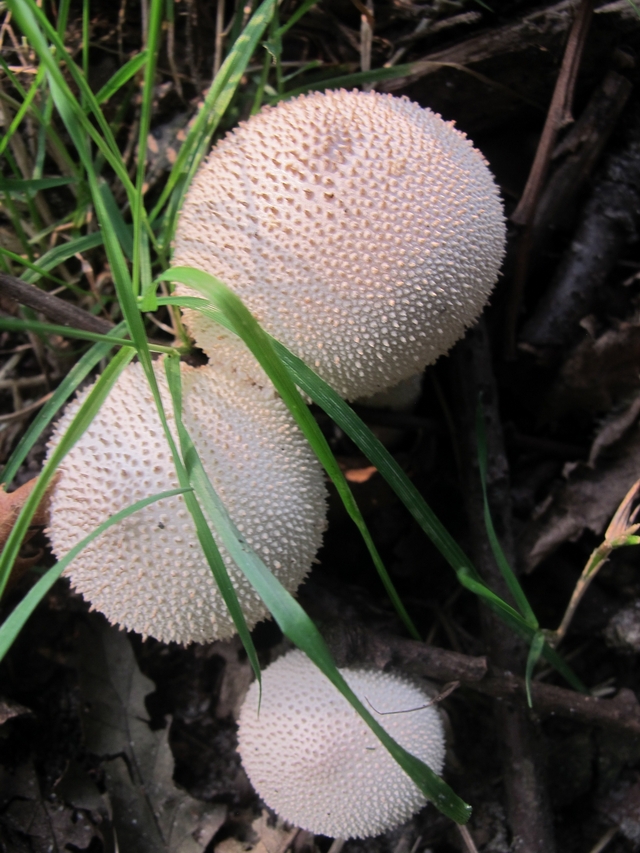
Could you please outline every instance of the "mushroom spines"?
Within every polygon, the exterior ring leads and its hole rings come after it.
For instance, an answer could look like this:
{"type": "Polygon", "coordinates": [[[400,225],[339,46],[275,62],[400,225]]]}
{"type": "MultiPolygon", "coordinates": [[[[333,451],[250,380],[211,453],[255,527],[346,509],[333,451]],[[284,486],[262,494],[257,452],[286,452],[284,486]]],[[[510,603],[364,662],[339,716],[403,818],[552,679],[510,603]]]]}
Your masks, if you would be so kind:
{"type": "MultiPolygon", "coordinates": [[[[290,652],[263,671],[261,700],[257,682],[252,685],[242,708],[239,725],[239,750],[244,768],[259,796],[284,819],[314,833],[343,838],[374,836],[403,822],[425,805],[426,797],[399,766],[344,697],[301,651],[290,652]]],[[[340,670],[351,688],[395,740],[439,774],[444,762],[444,733],[439,715],[423,691],[402,677],[369,670],[348,669],[340,670]]]]}
{"type": "MultiPolygon", "coordinates": [[[[287,588],[294,592],[307,573],[320,543],[325,523],[325,489],[320,468],[281,400],[273,392],[256,395],[252,386],[204,367],[195,369],[181,364],[183,387],[183,419],[207,472],[241,534],[287,588]]],[[[72,561],[67,573],[74,587],[112,622],[161,640],[187,644],[231,636],[236,631],[199,544],[193,521],[181,495],[151,504],[105,532],[72,561]]],[[[141,499],[178,486],[170,451],[144,373],[138,364],[125,369],[92,423],[65,459],[51,497],[50,536],[54,552],[59,557],[112,514],[141,499]]],[[[220,549],[250,626],[268,615],[265,607],[221,545],[220,549]]],[[[155,369],[171,431],[174,431],[172,408],[163,370],[155,369]]],[[[58,425],[50,446],[56,445],[83,398],[70,406],[58,425]]]]}
{"type": "MultiPolygon", "coordinates": [[[[192,265],[213,273],[235,289],[262,324],[348,398],[366,395],[398,382],[446,352],[480,313],[496,280],[504,249],[505,224],[497,189],[483,158],[466,137],[438,116],[405,99],[382,94],[340,91],[304,96],[259,113],[220,142],[196,175],[184,205],[176,237],[174,264],[192,265]]],[[[211,354],[214,324],[195,312],[187,312],[188,325],[200,346],[211,354]]]]}

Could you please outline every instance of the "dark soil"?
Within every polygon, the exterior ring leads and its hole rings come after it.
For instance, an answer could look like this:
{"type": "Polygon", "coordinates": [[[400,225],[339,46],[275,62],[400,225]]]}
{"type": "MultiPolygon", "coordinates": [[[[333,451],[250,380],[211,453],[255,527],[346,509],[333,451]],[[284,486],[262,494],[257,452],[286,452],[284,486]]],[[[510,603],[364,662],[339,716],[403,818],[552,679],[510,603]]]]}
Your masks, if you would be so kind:
{"type": "MultiPolygon", "coordinates": [[[[640,102],[638,98],[640,18],[628,2],[598,4],[584,44],[571,111],[577,122],[560,128],[553,157],[526,220],[510,226],[505,270],[480,326],[425,375],[420,398],[412,413],[361,411],[493,588],[502,584],[488,549],[479,484],[474,416],[480,392],[489,444],[489,497],[496,530],[543,628],[556,629],[582,570],[626,494],[640,475],[640,246],[640,102]]],[[[352,486],[383,559],[417,628],[430,646],[459,653],[459,658],[425,660],[410,646],[355,529],[333,497],[325,547],[299,598],[324,632],[340,665],[362,662],[403,669],[436,685],[462,682],[442,703],[450,733],[445,779],[474,809],[469,828],[479,852],[626,853],[640,848],[640,668],[640,550],[620,548],[600,572],[580,605],[559,651],[600,703],[575,712],[566,682],[549,667],[539,671],[537,684],[564,687],[558,695],[535,693],[531,710],[520,687],[508,691],[509,672],[523,679],[527,650],[466,590],[376,472],[352,486]],[[482,679],[470,672],[487,655],[490,673],[482,679]]],[[[501,188],[508,217],[514,213],[527,181],[556,84],[575,10],[571,3],[534,7],[524,2],[414,4],[408,0],[382,0],[371,7],[375,17],[371,67],[380,67],[403,48],[399,62],[435,61],[376,88],[405,95],[457,122],[486,156],[501,188]]],[[[86,637],[106,629],[62,580],[39,608],[0,667],[0,851],[112,851],[118,822],[107,760],[88,748],[87,723],[95,697],[87,688],[86,637]]],[[[237,853],[273,843],[255,822],[262,809],[235,755],[235,714],[251,673],[239,643],[179,648],[131,635],[137,666],[150,682],[145,701],[151,732],[168,732],[176,784],[198,800],[227,807],[204,846],[168,848],[237,853]]],[[[210,3],[178,2],[173,51],[163,49],[154,136],[172,145],[171,128],[186,123],[210,75],[216,11],[210,3]]],[[[296,27],[286,45],[285,61],[318,59],[359,71],[360,11],[347,0],[323,0],[296,27]]],[[[447,853],[469,849],[452,823],[430,806],[401,828],[374,839],[346,842],[345,853],[447,853]]],[[[92,26],[92,86],[100,87],[141,39],[137,5],[96,3],[92,26]]],[[[346,471],[360,471],[370,463],[320,412],[317,417],[346,471]]],[[[265,665],[286,647],[275,625],[264,623],[253,632],[265,665]]],[[[62,347],[49,359],[51,383],[68,371],[74,347],[62,347]]],[[[300,833],[291,841],[294,851],[327,851],[331,840],[300,833]]],[[[2,602],[5,615],[35,581],[27,571],[2,602]]],[[[0,359],[5,360],[28,339],[2,331],[0,359]]],[[[5,460],[26,422],[0,432],[0,448],[5,460]]],[[[40,444],[19,476],[22,483],[38,472],[44,449],[40,444]]],[[[79,9],[72,3],[67,42],[81,44],[79,9]]],[[[247,116],[250,100],[237,99],[227,124],[247,116]]],[[[20,363],[24,376],[41,371],[34,350],[20,363]]],[[[1,415],[15,411],[11,390],[0,390],[1,415]]],[[[49,566],[44,535],[28,545],[49,566]]],[[[61,211],[69,201],[62,192],[49,203],[61,211]]],[[[166,172],[157,160],[157,187],[166,172]]],[[[121,841],[120,853],[139,853],[121,841]]],[[[295,7],[285,1],[282,19],[295,7]]]]}

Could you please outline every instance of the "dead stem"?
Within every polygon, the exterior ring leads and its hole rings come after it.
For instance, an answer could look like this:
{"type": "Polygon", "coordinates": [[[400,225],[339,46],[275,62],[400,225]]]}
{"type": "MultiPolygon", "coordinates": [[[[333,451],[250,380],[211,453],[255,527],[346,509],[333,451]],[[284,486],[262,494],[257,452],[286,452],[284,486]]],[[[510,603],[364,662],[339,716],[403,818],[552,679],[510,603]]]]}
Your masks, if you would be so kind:
{"type": "Polygon", "coordinates": [[[637,503],[640,492],[640,479],[631,488],[621,503],[606,531],[604,540],[591,554],[575,587],[569,603],[558,629],[549,635],[549,642],[556,646],[560,643],[566,634],[578,606],[584,595],[600,569],[609,558],[611,552],[617,548],[640,543],[640,539],[636,534],[639,528],[640,524],[634,522],[640,508],[637,503]]]}
{"type": "Polygon", "coordinates": [[[468,829],[465,825],[456,824],[457,828],[465,846],[466,850],[470,853],[478,853],[478,850],[468,829]]]}
{"type": "Polygon", "coordinates": [[[505,350],[508,358],[514,358],[516,347],[516,329],[526,282],[533,239],[533,220],[546,180],[553,151],[559,131],[572,121],[571,108],[577,75],[594,7],[594,0],[582,0],[568,38],[562,63],[543,130],[525,188],[516,209],[511,216],[512,222],[525,227],[518,248],[515,273],[507,307],[505,350]]]}

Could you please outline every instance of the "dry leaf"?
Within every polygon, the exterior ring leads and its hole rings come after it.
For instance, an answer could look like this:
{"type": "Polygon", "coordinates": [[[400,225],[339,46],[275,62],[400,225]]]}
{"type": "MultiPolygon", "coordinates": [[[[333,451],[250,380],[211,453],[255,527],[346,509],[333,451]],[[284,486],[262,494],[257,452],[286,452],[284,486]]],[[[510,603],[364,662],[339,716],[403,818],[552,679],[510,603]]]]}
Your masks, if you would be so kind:
{"type": "MultiPolygon", "coordinates": [[[[88,847],[94,837],[101,838],[100,829],[91,822],[87,812],[69,806],[52,793],[44,798],[33,763],[29,760],[12,772],[0,766],[0,810],[4,831],[25,836],[29,839],[28,849],[37,853],[48,851],[83,850],[88,847]]],[[[12,846],[11,850],[20,849],[12,846]]]]}
{"type": "Polygon", "coordinates": [[[586,529],[601,537],[625,496],[637,480],[640,469],[640,429],[636,424],[606,457],[601,457],[593,468],[583,462],[575,466],[564,483],[555,489],[545,504],[544,510],[527,527],[520,538],[519,549],[521,563],[526,571],[531,571],[565,541],[576,541],[586,529]]]}
{"type": "MultiPolygon", "coordinates": [[[[33,490],[38,478],[36,476],[12,492],[8,493],[3,488],[4,484],[0,484],[0,552],[4,547],[8,537],[27,499],[33,490]]],[[[23,547],[48,521],[48,497],[53,485],[53,480],[36,511],[23,541],[23,547]]],[[[14,584],[25,572],[39,561],[41,557],[41,552],[28,557],[20,556],[15,561],[10,579],[10,584],[14,584]]]]}
{"type": "Polygon", "coordinates": [[[31,715],[34,714],[30,709],[13,701],[4,699],[0,697],[0,725],[4,724],[7,721],[18,716],[31,715]]]}
{"type": "Polygon", "coordinates": [[[633,784],[623,782],[618,785],[598,803],[598,810],[611,820],[617,824],[620,830],[625,837],[636,844],[640,843],[640,781],[633,784]]]}
{"type": "Polygon", "coordinates": [[[292,844],[300,830],[296,827],[292,827],[286,824],[279,818],[275,821],[264,808],[261,815],[251,823],[253,836],[250,841],[245,841],[235,838],[226,838],[215,847],[215,853],[285,853],[292,844]]]}
{"type": "Polygon", "coordinates": [[[587,337],[575,348],[564,364],[545,407],[547,416],[552,418],[577,409],[593,412],[609,411],[613,405],[638,389],[640,382],[640,325],[631,323],[621,323],[618,328],[609,330],[597,338],[587,337]]]}
{"type": "Polygon", "coordinates": [[[226,819],[226,807],[196,800],[173,783],[174,761],[168,742],[168,727],[160,731],[151,731],[143,698],[155,689],[155,685],[140,672],[126,634],[109,625],[103,617],[96,616],[81,630],[79,670],[81,692],[84,702],[83,725],[87,749],[93,754],[104,757],[103,766],[106,784],[113,810],[113,823],[120,853],[201,853],[226,819]]]}

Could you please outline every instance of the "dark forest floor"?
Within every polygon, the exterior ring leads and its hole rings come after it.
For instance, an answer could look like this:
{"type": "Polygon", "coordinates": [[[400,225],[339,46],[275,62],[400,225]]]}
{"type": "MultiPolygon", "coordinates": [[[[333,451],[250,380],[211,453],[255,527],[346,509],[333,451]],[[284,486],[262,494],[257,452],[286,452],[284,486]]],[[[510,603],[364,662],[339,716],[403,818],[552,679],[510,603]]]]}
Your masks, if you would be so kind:
{"type": "MultiPolygon", "coordinates": [[[[415,62],[407,76],[377,85],[379,90],[403,94],[455,121],[487,157],[512,220],[504,272],[480,326],[425,374],[420,399],[411,413],[361,411],[486,578],[499,585],[486,541],[475,451],[474,411],[481,391],[489,438],[489,493],[497,531],[543,627],[557,628],[581,571],[624,497],[640,475],[640,64],[640,16],[627,1],[597,3],[578,66],[571,122],[558,130],[550,164],[528,197],[532,204],[518,207],[545,123],[576,9],[587,12],[588,2],[537,6],[523,2],[471,2],[374,0],[371,66],[415,62]]],[[[469,828],[478,851],[534,853],[556,849],[565,853],[626,853],[640,848],[640,550],[624,547],[605,565],[582,601],[560,649],[597,700],[579,703],[552,669],[538,670],[531,712],[523,695],[524,651],[482,611],[374,470],[342,433],[318,416],[349,478],[389,571],[418,629],[435,650],[426,654],[406,639],[355,529],[335,500],[323,551],[299,598],[329,639],[339,666],[360,661],[396,667],[441,686],[459,680],[460,686],[441,703],[451,732],[445,778],[474,809],[469,828]]],[[[161,822],[168,852],[327,853],[330,841],[274,823],[254,794],[235,754],[235,716],[252,674],[239,642],[181,648],[118,633],[60,581],[37,611],[0,668],[0,849],[9,853],[64,851],[147,853],[127,832],[127,820],[148,820],[151,840],[161,822]],[[150,777],[132,781],[131,760],[95,740],[95,719],[101,715],[118,732],[139,725],[135,763],[156,768],[150,777]],[[94,676],[98,663],[122,689],[116,698],[94,676]]],[[[162,147],[189,118],[209,76],[216,14],[211,3],[181,0],[172,63],[165,53],[153,133],[159,147],[157,181],[163,181],[162,147]]],[[[361,12],[348,0],[323,0],[297,26],[288,46],[290,62],[320,58],[360,69],[361,12]]],[[[374,839],[346,842],[344,853],[448,853],[470,849],[451,822],[428,806],[405,826],[374,839]]],[[[97,87],[117,68],[119,49],[132,50],[139,40],[138,4],[97,3],[93,20],[93,70],[97,87]]],[[[5,382],[0,388],[0,452],[5,460],[27,421],[14,416],[16,402],[27,407],[44,392],[5,382]]],[[[253,633],[264,664],[284,648],[276,626],[264,622],[253,633]]],[[[1,375],[10,381],[40,370],[30,350],[18,366],[1,375]]],[[[2,331],[0,357],[5,365],[26,338],[2,331]]],[[[2,609],[8,612],[34,581],[29,572],[10,590],[2,609]]],[[[22,483],[39,472],[42,444],[19,475],[22,483]]],[[[67,39],[79,41],[78,22],[71,15],[67,39]]],[[[10,235],[0,212],[0,240],[10,248],[10,235]]],[[[53,378],[69,369],[58,352],[53,378]]]]}

